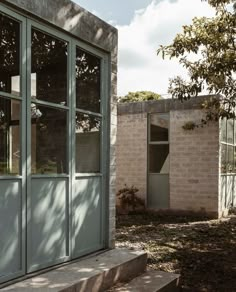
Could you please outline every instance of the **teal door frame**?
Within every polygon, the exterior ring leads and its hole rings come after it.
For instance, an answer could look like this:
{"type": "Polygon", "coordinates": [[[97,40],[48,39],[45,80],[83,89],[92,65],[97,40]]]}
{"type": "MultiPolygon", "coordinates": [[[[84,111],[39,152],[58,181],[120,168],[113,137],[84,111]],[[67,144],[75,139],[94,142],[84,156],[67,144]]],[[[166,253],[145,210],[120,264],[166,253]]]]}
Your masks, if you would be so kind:
{"type": "Polygon", "coordinates": [[[147,202],[148,208],[153,209],[168,209],[170,205],[169,182],[169,171],[170,167],[168,166],[168,173],[152,172],[150,170],[150,145],[169,145],[170,137],[170,133],[169,129],[170,123],[170,118],[169,113],[151,113],[146,116],[148,120],[147,125],[148,129],[147,130],[148,135],[147,136],[147,151],[148,151],[147,155],[148,159],[147,164],[147,202]],[[151,141],[151,125],[150,121],[152,116],[168,116],[168,141],[151,141]]]}
{"type": "MultiPolygon", "coordinates": [[[[0,283],[19,277],[25,274],[26,264],[26,255],[25,251],[26,243],[26,172],[26,149],[25,145],[26,133],[26,102],[25,98],[26,92],[26,31],[26,18],[20,15],[0,4],[0,12],[20,23],[20,37],[19,35],[20,43],[20,87],[21,95],[17,96],[13,94],[7,93],[1,91],[0,96],[6,99],[18,101],[21,103],[21,112],[20,117],[21,121],[20,134],[21,135],[20,144],[21,155],[20,160],[19,175],[0,175],[0,213],[1,211],[1,204],[4,205],[5,195],[11,197],[13,192],[9,191],[9,188],[4,188],[4,184],[14,184],[14,187],[18,185],[18,192],[17,196],[18,202],[18,209],[17,214],[11,214],[12,210],[6,210],[10,216],[16,216],[18,225],[18,236],[10,241],[9,246],[14,240],[18,246],[18,254],[13,255],[18,258],[18,267],[12,267],[13,271],[5,274],[0,274],[0,283]]],[[[6,217],[6,221],[1,222],[3,227],[11,229],[14,226],[10,226],[6,217]]],[[[2,239],[8,241],[4,234],[1,233],[0,244],[2,239]]],[[[4,261],[2,255],[0,261],[4,261]]],[[[6,250],[6,254],[10,253],[6,250]]],[[[12,257],[12,254],[8,255],[12,257]]]]}
{"type": "Polygon", "coordinates": [[[21,201],[21,206],[19,206],[21,217],[21,232],[20,237],[21,253],[19,256],[21,260],[21,268],[17,272],[4,275],[0,275],[0,283],[5,282],[35,271],[51,266],[62,263],[108,246],[108,213],[107,209],[108,203],[109,148],[109,86],[110,82],[109,77],[110,72],[109,67],[110,58],[108,54],[86,44],[58,30],[34,20],[0,4],[0,11],[13,18],[21,22],[21,77],[21,97],[12,96],[11,94],[0,92],[0,96],[21,101],[22,105],[21,110],[21,175],[17,176],[0,176],[0,186],[2,181],[22,180],[21,201]],[[47,175],[32,175],[31,172],[31,72],[31,31],[32,27],[45,33],[62,40],[68,42],[68,57],[67,74],[68,78],[67,97],[67,106],[55,104],[49,102],[34,100],[34,103],[67,111],[67,174],[47,175]],[[101,59],[101,113],[99,114],[80,110],[80,112],[101,118],[101,150],[100,157],[101,164],[100,173],[91,173],[81,174],[75,172],[75,96],[75,57],[76,45],[101,59]],[[65,182],[66,222],[66,255],[50,262],[36,264],[31,262],[31,233],[33,228],[31,211],[32,205],[32,181],[44,184],[49,179],[56,181],[65,182]],[[97,244],[85,250],[76,251],[74,231],[73,228],[73,215],[72,196],[76,189],[76,180],[89,179],[90,184],[93,180],[99,180],[99,186],[100,214],[100,237],[97,244]]]}

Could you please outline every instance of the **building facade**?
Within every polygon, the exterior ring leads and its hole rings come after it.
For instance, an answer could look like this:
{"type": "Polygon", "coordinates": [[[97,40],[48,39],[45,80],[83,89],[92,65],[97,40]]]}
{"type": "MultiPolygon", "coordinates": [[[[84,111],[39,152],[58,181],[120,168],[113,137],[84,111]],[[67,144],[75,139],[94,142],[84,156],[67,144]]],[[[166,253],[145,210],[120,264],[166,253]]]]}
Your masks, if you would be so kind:
{"type": "Polygon", "coordinates": [[[99,250],[114,247],[115,211],[115,171],[116,113],[117,37],[117,30],[74,3],[67,0],[54,1],[18,0],[5,0],[0,3],[0,235],[0,284],[33,272],[75,259],[99,250]]]}
{"type": "Polygon", "coordinates": [[[201,106],[205,99],[210,97],[200,97],[182,103],[170,99],[137,103],[118,104],[117,164],[117,191],[126,185],[138,187],[140,196],[144,199],[148,208],[203,213],[215,217],[219,217],[225,214],[231,207],[236,205],[236,200],[234,186],[235,174],[234,162],[235,148],[233,135],[236,129],[233,121],[211,122],[203,128],[197,128],[193,130],[184,130],[183,126],[187,123],[200,123],[204,115],[201,106]],[[227,126],[229,133],[225,135],[227,126]]]}

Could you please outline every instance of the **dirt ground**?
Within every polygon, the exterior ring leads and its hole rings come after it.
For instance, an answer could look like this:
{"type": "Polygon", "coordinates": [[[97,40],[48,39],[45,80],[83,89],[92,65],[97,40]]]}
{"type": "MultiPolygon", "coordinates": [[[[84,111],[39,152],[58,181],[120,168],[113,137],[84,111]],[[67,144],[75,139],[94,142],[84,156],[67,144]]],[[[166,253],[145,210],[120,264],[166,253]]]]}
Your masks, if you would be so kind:
{"type": "Polygon", "coordinates": [[[209,220],[202,218],[192,218],[162,215],[154,213],[142,213],[144,214],[123,215],[117,217],[117,228],[116,243],[117,247],[125,247],[142,249],[148,252],[148,268],[177,273],[181,275],[181,283],[182,291],[221,292],[236,292],[236,216],[231,216],[227,218],[219,220],[209,220]]]}

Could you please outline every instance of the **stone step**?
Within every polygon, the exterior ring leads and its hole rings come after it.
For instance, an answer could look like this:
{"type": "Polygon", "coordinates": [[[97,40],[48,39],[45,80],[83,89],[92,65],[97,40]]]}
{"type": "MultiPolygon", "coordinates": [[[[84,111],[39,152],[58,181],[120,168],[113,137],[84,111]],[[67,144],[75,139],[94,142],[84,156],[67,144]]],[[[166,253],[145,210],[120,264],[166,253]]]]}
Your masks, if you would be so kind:
{"type": "Polygon", "coordinates": [[[148,271],[141,275],[133,279],[133,280],[126,284],[121,286],[119,285],[113,288],[108,290],[110,292],[176,292],[180,290],[179,287],[179,280],[180,276],[176,274],[163,272],[161,271],[157,271],[151,270],[153,271],[148,271]]]}
{"type": "Polygon", "coordinates": [[[74,262],[26,280],[4,288],[0,291],[29,292],[93,292],[104,291],[116,284],[118,282],[126,282],[142,273],[146,270],[147,254],[142,251],[137,251],[125,249],[113,249],[92,257],[74,262]]]}

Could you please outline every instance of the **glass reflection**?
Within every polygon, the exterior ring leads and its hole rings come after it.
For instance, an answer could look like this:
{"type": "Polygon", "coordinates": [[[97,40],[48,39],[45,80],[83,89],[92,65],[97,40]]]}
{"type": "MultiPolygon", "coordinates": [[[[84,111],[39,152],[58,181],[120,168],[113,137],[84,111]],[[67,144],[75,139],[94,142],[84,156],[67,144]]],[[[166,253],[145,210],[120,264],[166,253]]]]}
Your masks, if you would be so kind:
{"type": "Polygon", "coordinates": [[[76,53],[76,107],[80,109],[87,110],[93,112],[100,112],[100,104],[101,100],[100,93],[100,84],[101,72],[100,59],[93,55],[86,52],[79,48],[77,48],[76,53]]]}
{"type": "Polygon", "coordinates": [[[0,14],[0,91],[13,94],[19,97],[20,93],[20,66],[19,62],[20,58],[20,24],[16,21],[9,17],[1,13],[0,14]]]}
{"type": "Polygon", "coordinates": [[[0,96],[0,175],[15,175],[20,173],[19,168],[20,170],[20,158],[21,154],[20,147],[20,113],[21,111],[20,106],[20,102],[12,100],[5,99],[0,96]]]}
{"type": "Polygon", "coordinates": [[[169,172],[169,145],[167,144],[163,144],[161,145],[149,145],[149,172],[151,173],[155,173],[168,174],[169,172]]]}
{"type": "Polygon", "coordinates": [[[150,141],[154,142],[167,141],[168,141],[169,122],[169,115],[162,115],[159,114],[155,115],[151,115],[150,118],[150,141]]]}
{"type": "Polygon", "coordinates": [[[41,32],[33,29],[32,32],[32,58],[31,81],[31,97],[34,98],[45,101],[65,105],[67,104],[67,43],[56,38],[41,32]]]}
{"type": "Polygon", "coordinates": [[[76,116],[76,173],[96,173],[100,172],[100,137],[101,121],[99,118],[90,116],[83,114],[77,113],[76,116]]]}
{"type": "Polygon", "coordinates": [[[33,103],[31,105],[31,162],[32,174],[58,174],[67,173],[67,157],[66,153],[67,147],[66,148],[67,134],[66,128],[67,122],[67,112],[63,110],[59,109],[51,108],[45,106],[37,105],[33,103]]]}

